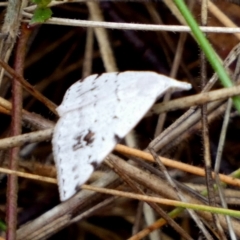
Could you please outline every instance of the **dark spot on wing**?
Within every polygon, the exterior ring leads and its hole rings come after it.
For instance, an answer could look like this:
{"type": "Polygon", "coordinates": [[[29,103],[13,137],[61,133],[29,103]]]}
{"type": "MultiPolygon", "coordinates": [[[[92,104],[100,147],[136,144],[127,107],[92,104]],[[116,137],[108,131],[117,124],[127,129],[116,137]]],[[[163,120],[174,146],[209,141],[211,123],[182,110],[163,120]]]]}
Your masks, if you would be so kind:
{"type": "Polygon", "coordinates": [[[75,191],[78,192],[81,188],[81,187],[78,183],[75,187],[75,191]]]}
{"type": "Polygon", "coordinates": [[[116,115],[112,118],[114,119],[118,119],[118,117],[116,115]]]}
{"type": "Polygon", "coordinates": [[[118,102],[120,102],[120,98],[118,96],[118,87],[116,87],[115,92],[117,99],[118,102]]]}
{"type": "Polygon", "coordinates": [[[74,138],[76,139],[73,139],[77,141],[76,142],[73,146],[72,149],[73,147],[73,151],[75,151],[80,148],[83,148],[84,147],[82,143],[82,135],[80,135],[74,138]]]}
{"type": "Polygon", "coordinates": [[[79,179],[79,175],[75,175],[74,177],[74,181],[75,180],[79,179]]]}
{"type": "Polygon", "coordinates": [[[93,167],[95,170],[97,168],[99,164],[95,161],[94,161],[90,163],[93,167]]]}
{"type": "Polygon", "coordinates": [[[101,73],[97,75],[99,76],[97,77],[101,77],[104,73],[101,73]]]}
{"type": "Polygon", "coordinates": [[[68,97],[70,90],[70,88],[69,88],[66,93],[65,95],[68,97]]]}
{"type": "Polygon", "coordinates": [[[97,90],[97,87],[93,87],[87,91],[84,92],[78,95],[79,98],[90,92],[95,90],[96,88],[97,90]]]}
{"type": "Polygon", "coordinates": [[[106,138],[102,137],[102,141],[105,141],[105,139],[106,138]]]}
{"type": "Polygon", "coordinates": [[[120,142],[121,140],[121,138],[116,134],[114,134],[114,139],[116,143],[120,142]]]}
{"type": "Polygon", "coordinates": [[[78,166],[76,164],[72,169],[73,173],[74,172],[76,171],[78,166]]]}
{"type": "Polygon", "coordinates": [[[85,79],[89,76],[85,77],[79,80],[79,82],[84,82],[85,80],[85,79]]]}
{"type": "Polygon", "coordinates": [[[80,92],[82,89],[80,86],[79,87],[76,92],[80,92]]]}
{"type": "Polygon", "coordinates": [[[97,79],[101,76],[98,74],[97,74],[95,78],[93,80],[93,84],[95,84],[97,79]]]}
{"type": "Polygon", "coordinates": [[[94,133],[89,130],[88,129],[88,133],[86,134],[80,134],[79,136],[75,137],[76,142],[73,146],[72,148],[74,152],[75,151],[81,148],[85,148],[84,147],[89,145],[94,141],[94,137],[95,133],[94,133]]]}
{"type": "Polygon", "coordinates": [[[98,87],[94,87],[89,90],[89,91],[93,91],[98,87]]]}
{"type": "Polygon", "coordinates": [[[88,131],[87,135],[84,135],[86,136],[82,139],[85,141],[86,141],[87,145],[91,144],[94,140],[94,136],[95,134],[89,130],[88,131]]]}

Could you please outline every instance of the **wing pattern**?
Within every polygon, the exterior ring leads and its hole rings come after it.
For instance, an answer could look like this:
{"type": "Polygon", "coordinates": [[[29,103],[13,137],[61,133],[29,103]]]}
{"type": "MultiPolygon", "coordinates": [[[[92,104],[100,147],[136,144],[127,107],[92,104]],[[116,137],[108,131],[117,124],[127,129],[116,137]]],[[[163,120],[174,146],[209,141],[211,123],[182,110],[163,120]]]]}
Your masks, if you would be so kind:
{"type": "Polygon", "coordinates": [[[117,139],[122,138],[136,125],[151,107],[157,99],[169,88],[184,89],[191,89],[191,84],[183,83],[153,72],[124,72],[122,73],[108,73],[100,75],[92,75],[88,77],[83,81],[79,81],[72,85],[67,91],[64,97],[62,104],[57,108],[60,118],[56,125],[52,141],[54,158],[57,168],[60,197],[62,201],[66,200],[76,193],[81,185],[86,182],[94,170],[113,149],[117,143],[117,139]]]}

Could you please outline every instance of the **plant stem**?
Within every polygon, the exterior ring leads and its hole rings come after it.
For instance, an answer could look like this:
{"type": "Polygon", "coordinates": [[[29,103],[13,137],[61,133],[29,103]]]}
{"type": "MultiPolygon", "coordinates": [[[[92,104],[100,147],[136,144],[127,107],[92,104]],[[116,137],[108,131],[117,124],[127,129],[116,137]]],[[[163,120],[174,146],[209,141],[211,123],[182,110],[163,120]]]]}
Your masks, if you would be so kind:
{"type": "MultiPolygon", "coordinates": [[[[207,58],[212,67],[218,75],[221,82],[224,87],[230,87],[234,86],[230,78],[226,72],[217,55],[207,39],[205,37],[191,13],[187,7],[183,0],[174,0],[175,3],[179,10],[182,14],[190,28],[197,42],[207,58]]],[[[240,97],[237,96],[232,98],[233,100],[234,105],[238,111],[239,113],[240,111],[240,97]]]]}

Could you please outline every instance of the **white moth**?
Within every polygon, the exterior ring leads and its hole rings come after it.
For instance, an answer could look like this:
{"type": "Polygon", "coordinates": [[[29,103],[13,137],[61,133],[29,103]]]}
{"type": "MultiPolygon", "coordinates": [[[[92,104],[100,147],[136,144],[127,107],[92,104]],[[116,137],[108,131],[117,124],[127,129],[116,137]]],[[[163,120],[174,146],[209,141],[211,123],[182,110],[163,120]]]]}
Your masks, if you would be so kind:
{"type": "Polygon", "coordinates": [[[60,117],[55,127],[52,142],[54,159],[56,164],[60,197],[61,201],[65,201],[74,195],[78,191],[79,187],[87,181],[95,169],[113,149],[119,140],[123,138],[141,119],[153,105],[155,101],[169,89],[182,90],[187,90],[191,88],[190,84],[177,81],[165,76],[152,72],[139,72],[129,71],[120,73],[107,73],[100,75],[95,74],[88,77],[83,80],[79,80],[68,89],[64,97],[62,104],[56,109],[60,117]]]}

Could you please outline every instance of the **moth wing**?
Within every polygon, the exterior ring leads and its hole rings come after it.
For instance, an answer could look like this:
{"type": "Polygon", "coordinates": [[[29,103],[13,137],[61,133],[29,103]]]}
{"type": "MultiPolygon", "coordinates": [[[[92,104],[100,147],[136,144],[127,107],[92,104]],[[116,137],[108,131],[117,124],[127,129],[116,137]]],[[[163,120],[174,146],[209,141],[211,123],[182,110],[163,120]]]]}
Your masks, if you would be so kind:
{"type": "Polygon", "coordinates": [[[75,109],[79,108],[83,108],[88,105],[100,101],[104,99],[111,99],[111,96],[114,96],[116,87],[116,82],[118,82],[118,73],[115,72],[111,73],[106,73],[99,75],[95,74],[87,77],[78,81],[71,86],[69,88],[66,92],[61,105],[57,109],[60,116],[69,111],[75,109]]]}
{"type": "Polygon", "coordinates": [[[165,76],[152,72],[142,71],[144,72],[131,71],[127,71],[121,73],[115,72],[98,75],[97,74],[89,76],[86,78],[78,81],[71,86],[66,92],[62,103],[57,109],[60,116],[69,111],[78,108],[82,108],[92,103],[99,101],[103,99],[111,100],[111,95],[112,97],[116,96],[117,91],[124,91],[124,94],[130,95],[130,97],[135,95],[138,93],[144,94],[148,96],[153,95],[153,97],[161,95],[164,91],[170,87],[181,89],[186,89],[186,90],[191,88],[190,84],[180,82],[165,76]]]}
{"type": "MultiPolygon", "coordinates": [[[[190,84],[178,81],[160,74],[152,72],[130,72],[124,72],[119,74],[115,92],[118,103],[115,107],[115,113],[114,118],[119,121],[115,121],[115,135],[122,138],[136,125],[149,110],[158,98],[162,96],[167,90],[172,89],[176,91],[181,90],[187,90],[191,88],[190,84]]],[[[103,102],[98,103],[103,105],[103,102]]]]}
{"type": "Polygon", "coordinates": [[[177,88],[188,88],[183,84],[161,75],[149,72],[125,72],[120,74],[116,73],[100,75],[98,83],[92,82],[80,87],[76,93],[81,94],[74,96],[83,99],[78,99],[81,103],[81,107],[76,108],[77,105],[68,105],[69,97],[65,102],[67,94],[59,108],[61,113],[61,117],[57,123],[55,128],[52,142],[53,146],[53,152],[58,174],[58,181],[61,201],[66,200],[76,193],[79,186],[85,183],[93,172],[96,165],[100,164],[103,160],[112,150],[119,139],[124,137],[141,119],[151,107],[157,98],[163,94],[168,89],[172,87],[177,88]],[[82,105],[84,101],[86,105],[82,105]]]}
{"type": "Polygon", "coordinates": [[[76,109],[65,114],[60,118],[55,127],[52,141],[54,158],[56,164],[60,197],[61,201],[64,201],[73,196],[78,190],[80,185],[84,184],[89,178],[94,170],[103,160],[107,155],[113,149],[117,142],[117,140],[114,135],[114,125],[112,125],[112,116],[110,111],[108,114],[106,109],[103,112],[107,118],[102,116],[102,109],[99,109],[93,104],[81,109],[76,109]]]}

